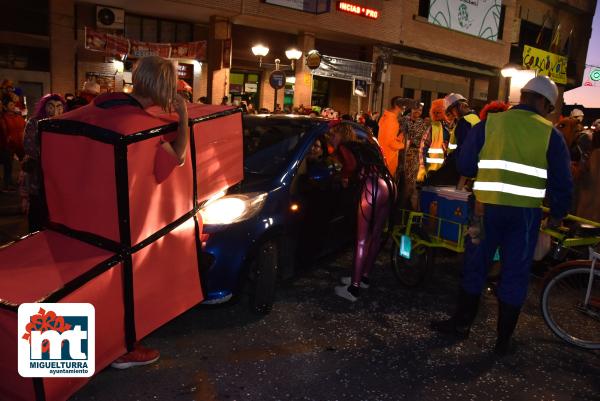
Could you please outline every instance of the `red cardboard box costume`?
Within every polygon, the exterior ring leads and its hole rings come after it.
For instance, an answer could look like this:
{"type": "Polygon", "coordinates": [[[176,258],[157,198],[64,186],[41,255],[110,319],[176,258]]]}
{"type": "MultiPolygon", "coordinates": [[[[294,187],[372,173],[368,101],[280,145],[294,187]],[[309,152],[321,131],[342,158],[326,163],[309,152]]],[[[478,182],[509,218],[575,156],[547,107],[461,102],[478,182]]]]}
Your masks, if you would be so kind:
{"type": "Polygon", "coordinates": [[[87,379],[75,378],[25,379],[17,374],[17,337],[23,328],[17,327],[17,307],[24,302],[90,302],[96,307],[96,373],[132,347],[133,343],[199,302],[203,299],[198,258],[202,225],[197,213],[202,201],[240,181],[243,177],[241,112],[231,107],[189,104],[190,147],[184,163],[179,167],[161,147],[162,141],[177,130],[177,116],[160,112],[159,108],[144,109],[129,95],[117,93],[97,97],[91,104],[55,119],[40,122],[43,180],[49,215],[48,230],[37,233],[0,250],[0,399],[21,400],[64,400],[86,383],[87,379]]]}

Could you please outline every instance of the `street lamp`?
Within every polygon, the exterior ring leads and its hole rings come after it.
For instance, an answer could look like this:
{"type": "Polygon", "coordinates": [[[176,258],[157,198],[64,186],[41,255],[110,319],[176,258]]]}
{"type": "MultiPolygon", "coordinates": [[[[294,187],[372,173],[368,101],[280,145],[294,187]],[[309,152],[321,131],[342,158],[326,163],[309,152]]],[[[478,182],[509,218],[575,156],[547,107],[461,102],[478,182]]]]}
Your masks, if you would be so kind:
{"type": "Polygon", "coordinates": [[[251,48],[253,55],[259,57],[259,68],[266,67],[275,67],[269,78],[269,81],[275,92],[274,95],[274,104],[273,108],[275,111],[277,104],[277,91],[285,86],[286,78],[284,70],[290,70],[294,71],[295,67],[295,61],[300,59],[302,56],[302,51],[295,48],[286,49],[285,54],[290,61],[290,65],[282,65],[279,58],[276,58],[274,64],[262,62],[262,58],[268,54],[269,48],[261,44],[257,44],[251,48]]]}
{"type": "Polygon", "coordinates": [[[520,65],[513,63],[508,62],[501,70],[501,74],[504,78],[508,78],[513,76],[517,74],[518,71],[522,69],[520,65]]]}
{"type": "Polygon", "coordinates": [[[286,56],[291,62],[291,69],[294,70],[294,62],[299,59],[302,55],[302,52],[295,48],[293,48],[285,51],[286,56]]]}
{"type": "Polygon", "coordinates": [[[259,44],[254,46],[253,46],[251,50],[254,55],[259,57],[259,66],[262,66],[262,57],[266,56],[269,52],[269,48],[262,45],[263,44],[259,44]]]}

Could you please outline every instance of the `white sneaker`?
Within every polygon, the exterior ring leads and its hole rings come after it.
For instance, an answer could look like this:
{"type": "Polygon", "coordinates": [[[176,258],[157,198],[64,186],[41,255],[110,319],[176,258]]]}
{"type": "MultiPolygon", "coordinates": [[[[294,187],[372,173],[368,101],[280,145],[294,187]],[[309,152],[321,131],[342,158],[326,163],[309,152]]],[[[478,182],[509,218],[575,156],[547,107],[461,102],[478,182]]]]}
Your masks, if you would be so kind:
{"type": "Polygon", "coordinates": [[[336,294],[337,295],[350,301],[353,302],[357,301],[358,298],[349,292],[347,286],[335,286],[334,290],[336,294]]]}
{"type": "MultiPolygon", "coordinates": [[[[340,278],[341,283],[347,286],[351,285],[352,284],[352,280],[350,276],[345,276],[340,278]]],[[[360,288],[367,289],[368,289],[370,285],[365,283],[361,281],[360,284],[360,288]]]]}

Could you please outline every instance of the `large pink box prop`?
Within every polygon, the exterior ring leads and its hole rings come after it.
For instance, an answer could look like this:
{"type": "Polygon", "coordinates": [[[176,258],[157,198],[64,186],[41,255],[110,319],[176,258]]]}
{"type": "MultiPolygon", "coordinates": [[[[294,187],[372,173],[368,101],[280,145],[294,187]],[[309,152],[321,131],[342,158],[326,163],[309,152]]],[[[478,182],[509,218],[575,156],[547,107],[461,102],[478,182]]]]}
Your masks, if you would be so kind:
{"type": "Polygon", "coordinates": [[[0,399],[23,400],[65,400],[86,383],[88,379],[24,379],[17,374],[17,347],[18,333],[16,309],[23,302],[90,302],[96,307],[96,372],[101,370],[132,347],[133,343],[203,300],[199,259],[201,243],[202,223],[197,212],[204,201],[243,179],[241,113],[236,108],[189,104],[190,147],[183,165],[175,168],[160,183],[154,172],[154,159],[162,140],[169,140],[177,130],[177,118],[157,109],[143,110],[133,104],[130,97],[121,93],[98,97],[94,103],[54,119],[40,122],[44,193],[48,204],[49,230],[34,234],[0,250],[0,399]]]}

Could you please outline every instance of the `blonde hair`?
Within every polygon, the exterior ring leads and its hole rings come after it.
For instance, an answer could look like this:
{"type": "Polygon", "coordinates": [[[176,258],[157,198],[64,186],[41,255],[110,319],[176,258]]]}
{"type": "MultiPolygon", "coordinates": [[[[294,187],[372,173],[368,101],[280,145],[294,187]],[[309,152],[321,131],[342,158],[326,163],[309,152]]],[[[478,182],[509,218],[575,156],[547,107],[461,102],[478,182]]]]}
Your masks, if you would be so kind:
{"type": "Polygon", "coordinates": [[[339,133],[341,137],[341,143],[353,142],[359,140],[354,130],[351,125],[346,123],[341,122],[330,128],[330,132],[333,134],[339,133]]]}
{"type": "Polygon", "coordinates": [[[153,102],[169,113],[172,109],[172,104],[177,92],[177,71],[174,63],[158,56],[149,56],[139,59],[134,67],[132,75],[133,93],[139,96],[150,98],[153,102]]]}

